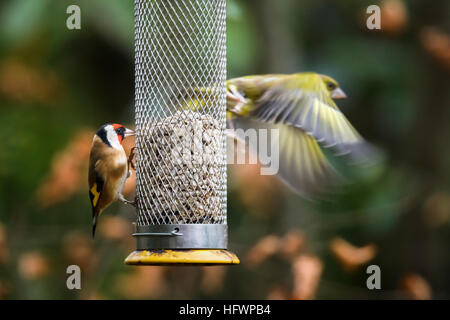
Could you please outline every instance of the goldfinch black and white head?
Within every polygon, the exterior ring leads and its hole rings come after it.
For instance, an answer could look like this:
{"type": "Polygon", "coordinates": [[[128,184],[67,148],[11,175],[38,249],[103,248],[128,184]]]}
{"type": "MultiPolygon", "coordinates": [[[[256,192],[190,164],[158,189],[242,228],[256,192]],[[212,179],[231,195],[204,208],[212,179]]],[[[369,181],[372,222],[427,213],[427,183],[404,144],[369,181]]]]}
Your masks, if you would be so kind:
{"type": "Polygon", "coordinates": [[[94,136],[90,155],[89,172],[88,180],[89,184],[89,194],[92,207],[93,221],[93,228],[92,233],[94,237],[98,217],[100,213],[114,201],[118,199],[124,202],[131,203],[123,197],[122,192],[125,182],[129,175],[128,161],[127,156],[122,146],[123,140],[127,137],[136,134],[131,130],[126,128],[122,125],[118,124],[104,124],[97,132],[94,136]]]}
{"type": "Polygon", "coordinates": [[[96,136],[102,140],[107,146],[119,149],[123,148],[122,145],[123,140],[127,137],[136,134],[131,130],[126,128],[120,124],[105,124],[97,131],[96,136]]]}

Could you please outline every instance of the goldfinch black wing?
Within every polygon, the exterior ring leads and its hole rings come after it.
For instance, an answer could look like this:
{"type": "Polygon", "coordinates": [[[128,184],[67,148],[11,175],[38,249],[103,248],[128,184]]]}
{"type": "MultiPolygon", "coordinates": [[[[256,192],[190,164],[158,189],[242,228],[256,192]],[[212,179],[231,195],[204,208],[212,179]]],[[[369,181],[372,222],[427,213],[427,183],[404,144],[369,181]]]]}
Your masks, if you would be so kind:
{"type": "Polygon", "coordinates": [[[94,237],[96,227],[97,219],[101,209],[99,205],[102,196],[103,188],[105,183],[105,179],[101,173],[98,169],[98,165],[100,160],[93,159],[91,154],[91,158],[89,166],[88,183],[89,181],[89,195],[92,208],[93,224],[93,228],[92,233],[94,237]]]}
{"type": "MultiPolygon", "coordinates": [[[[273,133],[270,129],[278,129],[279,139],[273,139],[277,143],[279,157],[278,174],[280,179],[296,192],[308,198],[317,198],[325,195],[331,192],[339,183],[344,182],[343,178],[334,169],[325,156],[317,142],[314,138],[300,129],[293,127],[280,124],[267,123],[247,118],[236,117],[232,119],[234,128],[243,130],[234,130],[237,139],[244,140],[243,131],[251,128],[256,130],[263,129],[268,129],[269,142],[273,133]]],[[[260,160],[267,155],[260,154],[261,150],[256,150],[256,145],[249,145],[250,150],[257,153],[260,160]]],[[[275,150],[271,150],[272,157],[275,150]]]]}
{"type": "Polygon", "coordinates": [[[96,171],[96,164],[99,162],[91,163],[91,164],[89,168],[89,193],[91,204],[94,211],[96,209],[100,199],[102,192],[104,184],[104,179],[101,174],[97,169],[96,171]]]}
{"type": "Polygon", "coordinates": [[[303,79],[300,77],[286,77],[286,79],[277,83],[277,85],[267,89],[256,102],[250,116],[263,121],[271,123],[283,123],[303,130],[308,134],[312,136],[323,146],[332,148],[339,154],[349,154],[356,160],[362,160],[367,157],[367,144],[339,109],[330,97],[329,93],[321,82],[317,81],[303,79]]]}

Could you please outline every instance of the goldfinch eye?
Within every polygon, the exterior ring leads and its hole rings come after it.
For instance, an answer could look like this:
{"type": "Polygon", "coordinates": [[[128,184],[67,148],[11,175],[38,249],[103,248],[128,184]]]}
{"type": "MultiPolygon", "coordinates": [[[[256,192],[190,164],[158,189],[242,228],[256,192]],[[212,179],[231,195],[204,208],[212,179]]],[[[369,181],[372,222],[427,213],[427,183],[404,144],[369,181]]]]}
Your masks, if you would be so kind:
{"type": "Polygon", "coordinates": [[[336,88],[335,84],[334,84],[330,82],[327,84],[327,85],[330,90],[334,90],[336,88]]]}

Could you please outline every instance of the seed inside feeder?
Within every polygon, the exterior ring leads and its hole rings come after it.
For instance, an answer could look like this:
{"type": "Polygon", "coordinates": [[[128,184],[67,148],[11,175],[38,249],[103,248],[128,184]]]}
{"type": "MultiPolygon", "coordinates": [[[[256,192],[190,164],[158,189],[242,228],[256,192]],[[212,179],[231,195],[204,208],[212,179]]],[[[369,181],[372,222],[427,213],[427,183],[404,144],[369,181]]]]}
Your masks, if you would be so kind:
{"type": "Polygon", "coordinates": [[[141,138],[141,148],[146,150],[145,156],[149,158],[142,162],[141,169],[148,178],[149,188],[148,202],[140,203],[139,211],[148,212],[154,224],[213,224],[224,223],[222,199],[224,194],[225,180],[225,170],[223,128],[220,122],[210,116],[191,111],[178,111],[171,116],[153,125],[141,138]]]}

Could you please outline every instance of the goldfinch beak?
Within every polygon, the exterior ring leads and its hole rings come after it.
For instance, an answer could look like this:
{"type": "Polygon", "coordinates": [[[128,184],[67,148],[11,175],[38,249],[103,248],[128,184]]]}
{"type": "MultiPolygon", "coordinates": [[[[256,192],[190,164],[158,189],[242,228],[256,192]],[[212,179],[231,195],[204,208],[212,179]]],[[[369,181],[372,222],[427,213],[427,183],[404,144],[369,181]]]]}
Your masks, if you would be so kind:
{"type": "Polygon", "coordinates": [[[135,131],[131,130],[126,128],[125,130],[124,137],[133,136],[135,135],[135,131]]]}
{"type": "Polygon", "coordinates": [[[339,88],[334,89],[331,93],[331,98],[336,99],[343,99],[347,97],[343,90],[339,88]]]}

